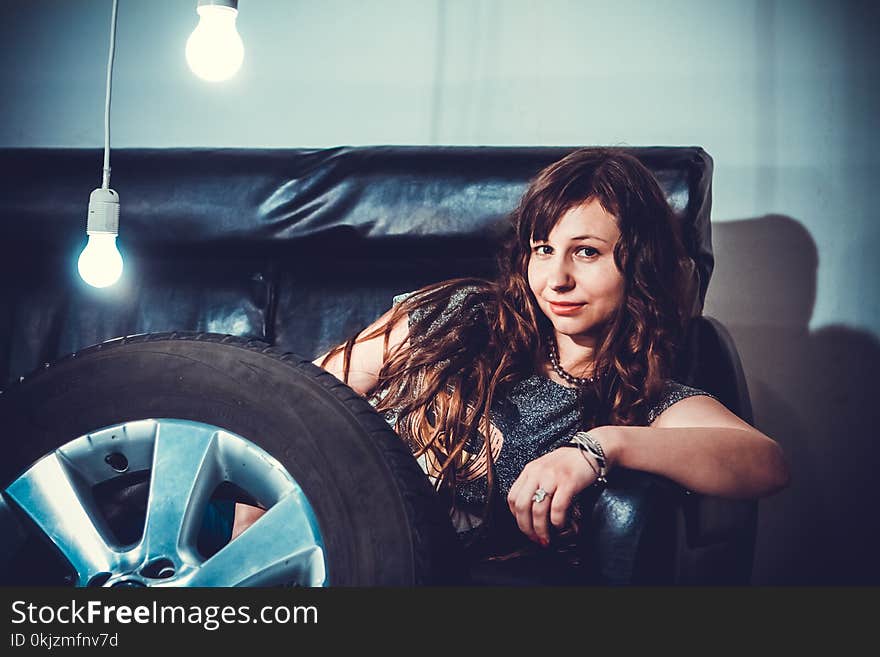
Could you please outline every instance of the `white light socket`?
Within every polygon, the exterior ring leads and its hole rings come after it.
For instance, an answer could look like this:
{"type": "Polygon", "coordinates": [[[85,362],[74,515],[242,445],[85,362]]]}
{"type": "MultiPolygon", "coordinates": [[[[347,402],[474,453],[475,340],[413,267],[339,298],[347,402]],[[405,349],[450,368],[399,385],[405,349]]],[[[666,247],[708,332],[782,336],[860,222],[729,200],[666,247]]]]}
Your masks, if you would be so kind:
{"type": "Polygon", "coordinates": [[[90,193],[87,224],[87,234],[96,234],[107,233],[118,235],[118,229],[120,210],[119,196],[113,189],[97,188],[90,193]]]}
{"type": "Polygon", "coordinates": [[[220,6],[232,8],[237,10],[238,0],[199,0],[197,7],[198,6],[220,6]]]}

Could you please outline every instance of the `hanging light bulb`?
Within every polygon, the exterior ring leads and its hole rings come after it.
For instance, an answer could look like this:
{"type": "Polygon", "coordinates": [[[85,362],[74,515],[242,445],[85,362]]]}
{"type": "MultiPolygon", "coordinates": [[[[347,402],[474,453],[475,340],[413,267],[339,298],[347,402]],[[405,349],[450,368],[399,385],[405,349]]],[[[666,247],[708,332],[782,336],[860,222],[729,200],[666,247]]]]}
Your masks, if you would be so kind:
{"type": "Polygon", "coordinates": [[[120,207],[118,194],[113,189],[97,188],[90,194],[87,226],[88,242],[78,260],[78,268],[80,275],[86,283],[97,288],[107,287],[117,282],[123,272],[123,261],[116,245],[120,207]]]}
{"type": "Polygon", "coordinates": [[[83,280],[93,287],[102,288],[115,284],[122,274],[123,266],[122,258],[116,246],[120,212],[119,196],[114,190],[109,188],[111,171],[110,164],[110,117],[112,74],[115,51],[116,20],[118,0],[113,0],[105,100],[105,138],[102,186],[92,191],[89,198],[87,225],[88,242],[78,258],[78,270],[83,280]]]}
{"type": "Polygon", "coordinates": [[[185,52],[187,61],[192,71],[201,78],[211,82],[225,80],[233,76],[241,67],[244,55],[243,42],[236,28],[237,8],[238,0],[199,0],[197,11],[200,17],[198,25],[187,40],[185,52]]]}

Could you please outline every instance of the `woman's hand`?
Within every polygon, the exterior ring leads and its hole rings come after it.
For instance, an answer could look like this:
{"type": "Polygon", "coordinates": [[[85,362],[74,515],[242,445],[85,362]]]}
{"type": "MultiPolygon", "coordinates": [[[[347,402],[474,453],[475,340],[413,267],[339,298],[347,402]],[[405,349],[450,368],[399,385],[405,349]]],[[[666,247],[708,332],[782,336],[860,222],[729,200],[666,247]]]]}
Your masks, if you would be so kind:
{"type": "Polygon", "coordinates": [[[267,512],[263,509],[237,502],[234,508],[234,518],[232,532],[230,541],[236,538],[267,512]]]}
{"type": "Polygon", "coordinates": [[[575,496],[594,483],[597,477],[577,448],[561,447],[528,463],[512,486],[507,498],[509,507],[520,529],[529,539],[546,547],[550,541],[550,525],[560,530],[565,527],[570,507],[575,496]],[[547,493],[541,502],[532,500],[539,487],[547,493]]]}

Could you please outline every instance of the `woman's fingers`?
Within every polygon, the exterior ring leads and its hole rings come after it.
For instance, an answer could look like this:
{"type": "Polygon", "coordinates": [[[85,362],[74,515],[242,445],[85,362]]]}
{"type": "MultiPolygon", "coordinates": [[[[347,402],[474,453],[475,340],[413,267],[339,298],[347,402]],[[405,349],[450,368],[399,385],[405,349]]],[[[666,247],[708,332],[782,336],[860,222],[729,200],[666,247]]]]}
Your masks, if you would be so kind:
{"type": "Polygon", "coordinates": [[[520,530],[524,534],[531,540],[537,542],[537,537],[534,531],[532,516],[532,498],[537,485],[530,485],[526,481],[521,484],[516,491],[512,488],[508,500],[509,506],[520,530]]]}
{"type": "Polygon", "coordinates": [[[562,530],[566,524],[568,515],[568,511],[577,492],[573,486],[562,484],[557,489],[553,498],[550,511],[550,523],[558,530],[562,530]]]}
{"type": "Polygon", "coordinates": [[[538,541],[542,546],[546,547],[550,543],[549,522],[551,508],[553,503],[556,485],[543,487],[538,486],[533,494],[531,509],[532,523],[533,529],[538,541]]]}
{"type": "Polygon", "coordinates": [[[531,540],[545,546],[549,545],[551,526],[561,529],[565,527],[569,510],[575,496],[592,482],[592,472],[588,472],[579,455],[574,450],[556,450],[529,463],[512,485],[507,498],[508,504],[520,530],[531,540]]]}
{"type": "Polygon", "coordinates": [[[508,496],[508,504],[520,530],[531,540],[546,547],[550,541],[550,514],[554,504],[554,496],[556,489],[556,483],[541,485],[535,479],[526,479],[513,488],[508,496]]]}

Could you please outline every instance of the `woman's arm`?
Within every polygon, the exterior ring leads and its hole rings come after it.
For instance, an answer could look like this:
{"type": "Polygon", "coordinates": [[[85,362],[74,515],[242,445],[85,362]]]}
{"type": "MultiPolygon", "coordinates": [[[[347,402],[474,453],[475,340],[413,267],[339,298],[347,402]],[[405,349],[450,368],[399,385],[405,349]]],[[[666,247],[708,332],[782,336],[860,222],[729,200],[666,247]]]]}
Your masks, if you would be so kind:
{"type": "MultiPolygon", "coordinates": [[[[347,384],[358,393],[366,397],[375,389],[379,372],[384,362],[384,333],[372,338],[356,343],[352,349],[349,373],[347,384]]],[[[323,361],[326,354],[320,356],[312,362],[336,376],[340,381],[344,381],[343,371],[344,359],[344,352],[339,350],[325,365],[323,361]]],[[[408,338],[408,323],[406,315],[396,321],[391,330],[388,347],[390,353],[408,338]]],[[[394,311],[392,307],[358,335],[367,335],[386,325],[394,311]]]]}
{"type": "Polygon", "coordinates": [[[677,402],[660,414],[650,427],[601,426],[589,432],[603,446],[611,467],[620,466],[653,473],[669,478],[691,491],[714,496],[733,498],[758,498],[778,492],[789,484],[789,471],[783,452],[777,443],[733,414],[717,401],[708,396],[693,396],[677,402]]]}
{"type": "MultiPolygon", "coordinates": [[[[600,426],[588,432],[601,445],[610,469],[617,466],[654,473],[669,478],[689,490],[708,495],[732,498],[758,498],[772,494],[786,487],[790,481],[788,467],[781,449],[776,442],[738,418],[718,402],[708,396],[694,396],[679,401],[668,408],[648,427],[600,426]]],[[[596,472],[575,449],[560,448],[529,462],[510,489],[507,501],[521,531],[532,540],[546,546],[550,543],[550,524],[560,529],[565,525],[571,503],[575,496],[596,481],[596,472]],[[548,494],[540,503],[532,498],[539,487],[548,494]]]]}

